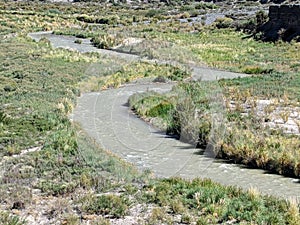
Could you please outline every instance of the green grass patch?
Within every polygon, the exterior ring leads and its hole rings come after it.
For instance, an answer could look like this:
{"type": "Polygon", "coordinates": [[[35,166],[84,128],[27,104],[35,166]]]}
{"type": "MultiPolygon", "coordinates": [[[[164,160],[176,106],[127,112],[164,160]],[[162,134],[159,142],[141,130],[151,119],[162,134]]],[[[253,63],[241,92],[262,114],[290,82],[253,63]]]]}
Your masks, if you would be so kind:
{"type": "Polygon", "coordinates": [[[132,27],[131,29],[135,30],[137,35],[141,37],[145,37],[146,40],[151,39],[147,45],[147,41],[143,41],[143,50],[138,50],[138,45],[131,47],[140,53],[145,52],[152,58],[158,58],[166,60],[174,60],[188,63],[192,61],[196,63],[202,62],[209,66],[217,68],[240,72],[256,73],[268,73],[272,71],[285,72],[291,72],[296,70],[295,64],[299,62],[299,54],[297,54],[299,47],[299,43],[285,43],[281,42],[275,43],[266,43],[258,41],[248,37],[243,32],[237,32],[232,29],[215,29],[215,27],[205,27],[199,28],[195,25],[185,26],[174,21],[169,21],[171,22],[152,25],[147,30],[143,30],[142,26],[132,27]],[[195,32],[186,32],[191,30],[195,32]]]}
{"type": "Polygon", "coordinates": [[[153,92],[145,92],[147,93],[139,94],[135,94],[130,97],[129,102],[130,107],[139,115],[143,117],[159,117],[167,119],[170,113],[173,109],[173,105],[167,98],[160,94],[153,92]]]}
{"type": "Polygon", "coordinates": [[[94,145],[87,144],[95,142],[86,137],[82,132],[79,136],[76,130],[81,129],[73,127],[67,116],[71,112],[79,94],[78,83],[87,76],[85,72],[89,65],[89,59],[101,60],[93,55],[82,55],[78,53],[64,50],[53,50],[44,42],[35,43],[22,38],[14,38],[7,40],[2,40],[0,58],[3,63],[3,67],[0,73],[3,81],[0,85],[1,116],[0,131],[1,157],[6,156],[16,155],[27,149],[36,148],[41,149],[23,157],[17,157],[7,162],[4,174],[2,179],[8,181],[17,179],[22,183],[39,189],[47,194],[57,196],[74,192],[78,187],[101,189],[107,188],[114,184],[108,174],[113,174],[114,180],[133,179],[135,173],[134,169],[114,156],[110,155],[94,145]],[[39,179],[35,182],[28,184],[28,179],[39,179]],[[16,88],[8,90],[7,86],[14,84],[16,88]],[[23,165],[15,169],[11,169],[17,164],[23,165]]]}
{"type": "MultiPolygon", "coordinates": [[[[93,76],[89,79],[82,82],[81,86],[85,86],[90,88],[90,90],[95,91],[103,89],[112,88],[117,88],[131,81],[143,78],[153,78],[153,79],[158,77],[162,78],[167,81],[169,80],[174,81],[178,81],[186,79],[190,77],[190,72],[185,68],[181,66],[175,66],[168,64],[164,65],[154,64],[146,62],[132,62],[134,63],[124,64],[120,68],[116,68],[116,71],[111,71],[112,73],[106,76],[101,76],[97,77],[93,76]]],[[[105,66],[111,66],[109,65],[102,65],[105,66]]]]}
{"type": "Polygon", "coordinates": [[[106,215],[112,216],[118,218],[122,217],[126,215],[129,208],[129,204],[128,199],[122,196],[112,195],[114,194],[107,194],[109,195],[94,196],[87,199],[88,198],[84,198],[80,201],[83,201],[83,205],[82,207],[83,211],[87,212],[91,214],[97,214],[105,216],[106,215]]]}
{"type": "Polygon", "coordinates": [[[1,72],[0,96],[2,118],[0,136],[0,142],[6,147],[11,146],[18,149],[22,149],[45,144],[47,137],[51,136],[52,131],[65,126],[69,123],[67,115],[72,109],[75,102],[78,91],[74,86],[82,77],[87,65],[83,62],[74,64],[66,60],[62,60],[58,58],[44,59],[46,51],[52,51],[49,47],[42,43],[36,43],[28,42],[23,39],[11,39],[9,40],[3,40],[1,44],[2,51],[0,57],[3,64],[3,68],[1,72]]]}
{"type": "Polygon", "coordinates": [[[11,215],[5,212],[0,212],[0,223],[4,225],[22,225],[26,224],[26,221],[23,219],[21,219],[17,216],[11,215]]]}
{"type": "Polygon", "coordinates": [[[282,213],[285,211],[289,211],[289,203],[285,201],[279,201],[274,198],[265,196],[255,195],[251,192],[244,192],[234,187],[225,187],[217,184],[209,180],[196,179],[191,181],[187,181],[179,178],[172,178],[159,181],[155,181],[144,187],[141,198],[145,201],[171,210],[170,214],[175,213],[179,210],[181,215],[189,213],[191,222],[201,221],[205,224],[225,223],[233,220],[237,223],[278,224],[284,224],[291,220],[289,213],[282,213]]]}

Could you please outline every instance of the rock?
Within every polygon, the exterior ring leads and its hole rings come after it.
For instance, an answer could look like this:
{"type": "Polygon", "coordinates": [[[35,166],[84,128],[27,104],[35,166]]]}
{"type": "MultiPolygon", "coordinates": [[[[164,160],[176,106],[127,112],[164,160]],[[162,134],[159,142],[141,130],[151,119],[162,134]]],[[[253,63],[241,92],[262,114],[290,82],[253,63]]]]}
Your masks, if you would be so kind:
{"type": "Polygon", "coordinates": [[[97,218],[97,216],[95,215],[84,215],[81,217],[85,220],[93,220],[97,218]]]}
{"type": "Polygon", "coordinates": [[[284,0],[272,0],[272,2],[276,4],[280,4],[286,1],[284,0]]]}
{"type": "Polygon", "coordinates": [[[275,41],[281,39],[286,41],[290,41],[300,35],[300,5],[273,5],[269,7],[269,21],[261,26],[258,30],[262,32],[265,40],[270,41],[275,41]]]}
{"type": "Polygon", "coordinates": [[[262,4],[264,4],[268,3],[268,0],[260,0],[261,5],[262,4]]]}
{"type": "Polygon", "coordinates": [[[153,81],[153,82],[158,83],[167,83],[168,81],[166,77],[162,76],[160,76],[156,77],[153,81]]]}
{"type": "Polygon", "coordinates": [[[10,211],[14,214],[19,216],[21,214],[20,210],[14,209],[13,209],[10,211]]]}
{"type": "Polygon", "coordinates": [[[17,201],[13,203],[12,209],[15,209],[20,210],[25,208],[25,206],[24,202],[18,201],[17,201]]]}

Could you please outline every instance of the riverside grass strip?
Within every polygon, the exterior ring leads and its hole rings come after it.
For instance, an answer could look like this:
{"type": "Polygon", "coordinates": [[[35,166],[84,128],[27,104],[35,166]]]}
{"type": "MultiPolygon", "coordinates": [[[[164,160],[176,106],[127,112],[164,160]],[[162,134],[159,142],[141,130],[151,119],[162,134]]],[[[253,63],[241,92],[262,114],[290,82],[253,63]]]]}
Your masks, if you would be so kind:
{"type": "MultiPolygon", "coordinates": [[[[289,117],[290,113],[286,114],[283,107],[287,107],[290,110],[297,112],[299,105],[297,101],[299,97],[299,92],[298,81],[300,78],[297,74],[289,82],[285,77],[289,74],[280,76],[281,81],[277,80],[282,86],[275,87],[273,75],[264,75],[264,79],[254,78],[240,78],[228,81],[224,80],[217,82],[199,82],[181,83],[174,87],[170,93],[160,94],[153,92],[135,94],[129,98],[130,107],[140,116],[147,119],[159,117],[166,124],[165,129],[167,133],[180,136],[182,131],[189,129],[197,129],[198,135],[196,138],[199,148],[201,146],[205,148],[209,143],[213,143],[217,157],[231,160],[236,163],[240,163],[245,164],[251,167],[264,169],[281,174],[298,178],[300,174],[299,136],[297,132],[294,134],[287,134],[284,128],[269,127],[268,122],[275,112],[282,110],[282,112],[276,113],[286,119],[282,122],[286,124],[288,120],[297,122],[299,118],[293,119],[289,117]],[[222,104],[226,105],[217,110],[224,115],[223,123],[225,135],[220,139],[217,137],[211,137],[212,129],[214,129],[212,122],[213,103],[210,98],[213,96],[212,90],[216,87],[220,88],[222,85],[222,104]],[[277,99],[277,104],[260,110],[259,99],[277,99]],[[187,127],[190,123],[183,123],[187,120],[192,121],[197,124],[197,128],[187,127]],[[267,109],[271,107],[275,108],[268,114],[267,109]],[[252,87],[249,91],[249,82],[250,80],[252,87]],[[234,109],[229,105],[234,103],[234,109]],[[156,112],[160,112],[159,116],[156,112]],[[182,101],[183,96],[185,100],[182,101]],[[197,111],[197,118],[195,118],[197,111]]],[[[299,131],[299,126],[295,126],[299,131]]]]}

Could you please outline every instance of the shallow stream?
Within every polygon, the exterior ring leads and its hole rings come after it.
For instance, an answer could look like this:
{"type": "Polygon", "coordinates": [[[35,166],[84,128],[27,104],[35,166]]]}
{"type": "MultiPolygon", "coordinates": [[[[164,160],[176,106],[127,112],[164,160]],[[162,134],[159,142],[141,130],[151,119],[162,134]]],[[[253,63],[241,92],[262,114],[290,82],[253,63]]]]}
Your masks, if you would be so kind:
{"type": "MultiPolygon", "coordinates": [[[[199,177],[204,178],[208,178],[225,185],[235,185],[245,189],[256,188],[264,194],[274,195],[286,198],[292,197],[300,199],[300,184],[298,179],[289,178],[274,174],[258,169],[251,169],[241,165],[231,164],[224,161],[208,157],[207,151],[201,152],[193,146],[170,137],[164,134],[138,118],[131,112],[127,105],[128,97],[137,92],[142,92],[150,90],[162,92],[169,91],[172,87],[173,83],[154,83],[153,82],[134,82],[126,85],[118,89],[111,89],[99,92],[91,93],[87,93],[78,98],[78,103],[71,117],[72,120],[80,123],[85,131],[92,137],[105,149],[109,150],[118,155],[127,161],[132,163],[141,170],[150,169],[157,177],[164,177],[179,176],[189,179],[199,177]]],[[[28,35],[37,41],[42,37],[46,37],[54,47],[59,47],[71,49],[83,52],[97,52],[108,56],[119,57],[130,61],[141,60],[140,56],[106,50],[98,49],[92,46],[89,40],[83,39],[81,44],[74,43],[76,37],[71,37],[54,35],[48,32],[41,32],[28,35]]],[[[212,80],[223,78],[227,79],[237,77],[242,77],[247,75],[216,70],[208,68],[193,66],[192,71],[193,79],[212,80]]]]}

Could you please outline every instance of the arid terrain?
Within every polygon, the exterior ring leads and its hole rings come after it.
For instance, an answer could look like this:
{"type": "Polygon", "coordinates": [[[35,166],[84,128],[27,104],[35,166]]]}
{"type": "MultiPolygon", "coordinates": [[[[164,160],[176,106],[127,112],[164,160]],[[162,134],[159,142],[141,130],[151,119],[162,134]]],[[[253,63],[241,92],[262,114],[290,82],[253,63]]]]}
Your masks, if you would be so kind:
{"type": "Polygon", "coordinates": [[[0,224],[10,225],[33,224],[240,224],[300,224],[300,138],[300,73],[298,1],[246,1],[186,2],[169,0],[144,2],[134,1],[121,2],[91,1],[0,1],[0,60],[0,224]]]}

